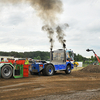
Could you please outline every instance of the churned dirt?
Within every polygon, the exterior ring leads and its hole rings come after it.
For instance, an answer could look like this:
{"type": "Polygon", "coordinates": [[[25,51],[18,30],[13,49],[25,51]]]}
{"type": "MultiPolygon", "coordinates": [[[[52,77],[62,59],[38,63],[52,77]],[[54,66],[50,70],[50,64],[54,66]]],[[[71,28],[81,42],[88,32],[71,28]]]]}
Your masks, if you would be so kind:
{"type": "Polygon", "coordinates": [[[88,66],[80,70],[80,71],[84,72],[95,73],[100,73],[100,65],[88,65],[88,66]]]}
{"type": "Polygon", "coordinates": [[[71,74],[67,75],[63,72],[58,72],[54,75],[53,76],[33,75],[29,75],[29,77],[28,78],[14,79],[15,78],[7,79],[0,79],[0,100],[100,100],[100,66],[94,65],[90,65],[82,69],[78,70],[78,67],[75,71],[73,70],[71,74]]]}

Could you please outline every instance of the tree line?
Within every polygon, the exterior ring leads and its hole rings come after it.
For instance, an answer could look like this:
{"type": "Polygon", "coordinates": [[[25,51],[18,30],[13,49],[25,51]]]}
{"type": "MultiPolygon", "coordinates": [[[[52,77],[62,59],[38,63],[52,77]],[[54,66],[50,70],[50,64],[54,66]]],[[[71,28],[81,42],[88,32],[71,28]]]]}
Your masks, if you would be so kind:
{"type": "MultiPolygon", "coordinates": [[[[0,51],[0,56],[14,56],[16,58],[28,58],[37,59],[46,60],[50,60],[50,52],[40,51],[24,52],[14,52],[16,51],[6,52],[0,51]]],[[[97,62],[97,60],[95,56],[91,56],[91,58],[87,58],[82,56],[82,55],[74,53],[74,60],[77,61],[82,61],[84,63],[90,63],[97,62]]]]}
{"type": "MultiPolygon", "coordinates": [[[[76,61],[80,61],[84,63],[85,64],[89,64],[98,63],[98,61],[96,57],[95,56],[91,56],[90,58],[83,57],[83,56],[79,54],[75,55],[77,54],[74,54],[74,60],[76,61]]],[[[100,57],[99,56],[99,58],[100,58],[100,57]]]]}
{"type": "Polygon", "coordinates": [[[16,58],[28,58],[37,59],[46,60],[50,59],[49,55],[50,57],[50,53],[48,52],[40,51],[26,52],[14,52],[16,51],[6,52],[0,51],[0,56],[14,56],[16,58]]]}

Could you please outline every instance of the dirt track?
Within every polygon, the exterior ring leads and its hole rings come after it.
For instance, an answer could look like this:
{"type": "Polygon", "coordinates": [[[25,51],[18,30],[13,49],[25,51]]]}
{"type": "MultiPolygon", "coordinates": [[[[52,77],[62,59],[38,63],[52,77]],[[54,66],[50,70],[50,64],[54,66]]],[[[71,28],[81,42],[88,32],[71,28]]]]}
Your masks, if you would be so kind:
{"type": "Polygon", "coordinates": [[[66,73],[60,73],[60,72],[53,76],[42,76],[35,75],[31,76],[31,74],[28,78],[14,79],[0,79],[0,100],[18,100],[20,99],[25,100],[23,99],[30,100],[74,100],[100,100],[100,73],[87,73],[79,71],[74,71],[69,75],[64,74],[66,73]]]}

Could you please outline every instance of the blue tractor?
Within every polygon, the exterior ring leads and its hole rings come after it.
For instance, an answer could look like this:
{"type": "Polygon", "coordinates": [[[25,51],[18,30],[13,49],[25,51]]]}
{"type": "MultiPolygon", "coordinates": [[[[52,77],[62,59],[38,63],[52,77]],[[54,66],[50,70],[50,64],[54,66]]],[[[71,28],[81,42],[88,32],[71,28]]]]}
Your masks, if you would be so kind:
{"type": "Polygon", "coordinates": [[[34,61],[33,64],[32,63],[29,69],[29,70],[32,75],[36,74],[40,74],[42,71],[42,74],[47,76],[51,76],[57,71],[65,71],[66,74],[70,74],[72,69],[74,68],[73,61],[74,63],[74,54],[72,50],[68,50],[60,49],[54,51],[53,52],[51,48],[50,55],[50,62],[43,61],[39,60],[41,61],[34,61]]]}

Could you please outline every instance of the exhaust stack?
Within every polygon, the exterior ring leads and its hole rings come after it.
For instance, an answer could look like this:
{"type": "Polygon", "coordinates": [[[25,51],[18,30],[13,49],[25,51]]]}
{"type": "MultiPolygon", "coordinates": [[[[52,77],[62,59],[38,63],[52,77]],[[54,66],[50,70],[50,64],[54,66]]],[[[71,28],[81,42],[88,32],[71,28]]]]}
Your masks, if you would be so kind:
{"type": "Polygon", "coordinates": [[[50,49],[50,63],[52,60],[52,46],[50,49]]]}
{"type": "Polygon", "coordinates": [[[63,43],[64,53],[64,62],[66,62],[66,45],[67,44],[63,43]]]}

